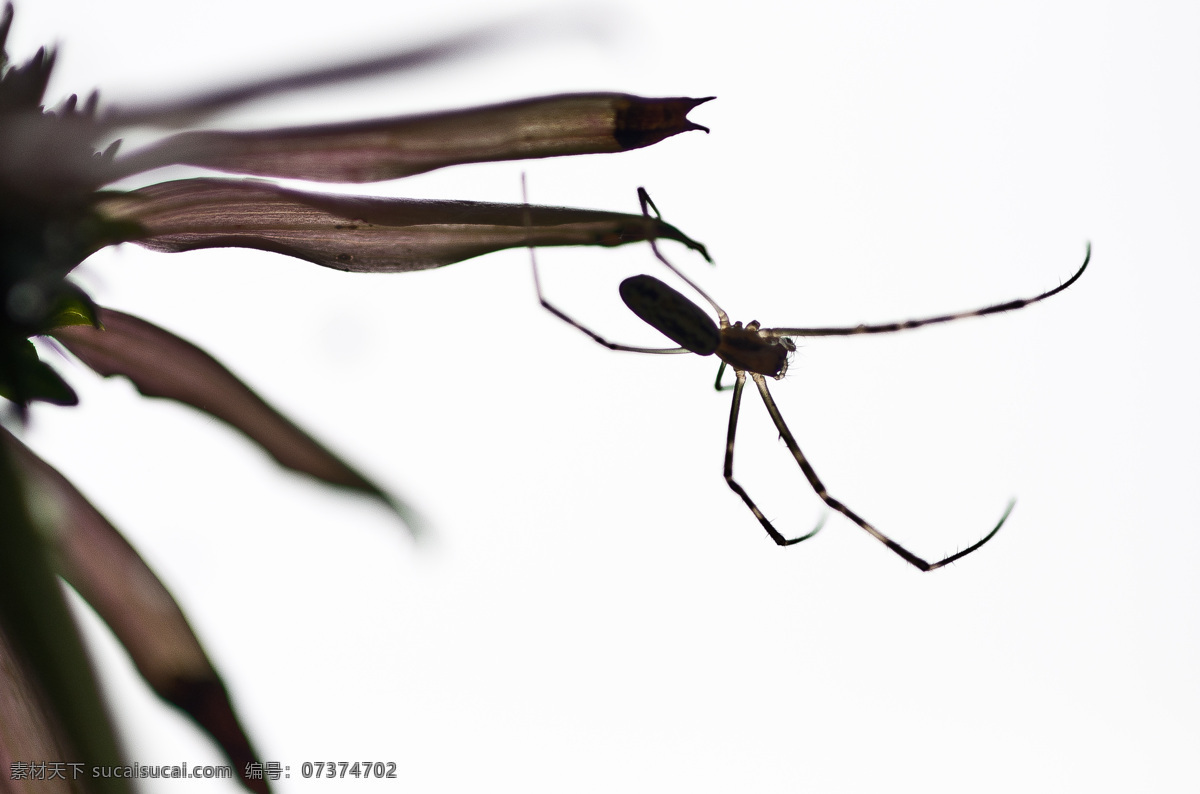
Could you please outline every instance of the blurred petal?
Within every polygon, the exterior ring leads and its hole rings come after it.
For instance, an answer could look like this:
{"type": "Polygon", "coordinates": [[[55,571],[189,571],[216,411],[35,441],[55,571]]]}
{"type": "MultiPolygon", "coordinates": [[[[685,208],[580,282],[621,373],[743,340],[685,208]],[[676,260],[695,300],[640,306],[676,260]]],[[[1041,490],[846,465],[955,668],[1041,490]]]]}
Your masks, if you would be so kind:
{"type": "Polygon", "coordinates": [[[552,96],[449,112],[359,122],[246,132],[187,131],[114,162],[115,170],[123,176],[166,165],[183,164],[242,174],[334,182],[368,182],[399,178],[457,164],[623,151],[650,145],[681,132],[707,129],[686,119],[687,112],[708,99],[673,98],[651,99],[616,93],[595,93],[552,96]]]}
{"type": "MultiPolygon", "coordinates": [[[[0,726],[0,754],[33,748],[23,742],[30,740],[40,745],[49,741],[69,755],[55,757],[9,758],[7,762],[78,762],[90,767],[122,765],[121,754],[78,630],[52,568],[49,549],[30,516],[22,482],[9,444],[0,443],[0,517],[4,518],[0,538],[0,628],[4,646],[0,654],[0,697],[6,718],[0,726]],[[8,713],[30,723],[8,722],[8,713]],[[8,745],[10,731],[18,738],[8,745]]],[[[120,778],[88,778],[86,790],[130,794],[129,782],[120,778]]],[[[18,782],[9,787],[11,768],[8,764],[0,773],[6,790],[22,791],[18,782]]],[[[28,790],[41,791],[40,782],[29,785],[28,790]]]]}
{"type": "MultiPolygon", "coordinates": [[[[164,699],[190,714],[223,748],[236,770],[240,772],[258,759],[232,707],[227,691],[175,600],[134,549],[95,507],[62,475],[5,430],[0,431],[19,467],[30,477],[54,514],[60,573],[98,613],[128,651],[135,665],[152,688],[164,699]]],[[[264,793],[268,790],[263,780],[244,781],[250,790],[264,793]]]]}
{"type": "Polygon", "coordinates": [[[478,202],[375,198],[300,192],[257,180],[188,179],[157,184],[126,193],[105,194],[96,209],[109,219],[139,224],[143,229],[136,243],[155,250],[175,252],[214,247],[245,247],[277,252],[336,269],[357,272],[403,272],[437,267],[511,247],[573,245],[613,246],[654,237],[677,240],[707,257],[706,249],[669,224],[645,216],[602,211],[478,202]]]}
{"type": "Polygon", "coordinates": [[[38,792],[45,790],[48,794],[73,791],[67,780],[33,782],[9,779],[14,762],[27,764],[32,761],[63,760],[73,757],[65,750],[63,734],[56,728],[49,707],[39,695],[38,687],[11,641],[5,635],[4,625],[0,621],[0,792],[29,792],[36,784],[38,792]]]}
{"type": "Polygon", "coordinates": [[[50,334],[88,366],[103,376],[124,375],[146,396],[167,398],[183,402],[224,421],[254,441],[283,466],[337,486],[362,492],[381,500],[391,507],[415,534],[422,523],[414,510],[387,494],[274,409],[222,365],[200,348],[149,322],[114,310],[97,307],[97,316],[103,329],[80,325],[55,329],[50,334]]]}
{"type": "Polygon", "coordinates": [[[265,97],[367,78],[385,73],[414,69],[461,57],[501,44],[515,45],[534,36],[562,37],[564,33],[596,35],[595,23],[576,12],[557,13],[542,11],[493,23],[429,44],[398,52],[387,53],[353,62],[312,69],[294,74],[278,76],[202,93],[181,99],[140,106],[114,107],[105,114],[104,120],[109,128],[142,125],[177,126],[192,123],[203,117],[238,104],[265,97]]]}

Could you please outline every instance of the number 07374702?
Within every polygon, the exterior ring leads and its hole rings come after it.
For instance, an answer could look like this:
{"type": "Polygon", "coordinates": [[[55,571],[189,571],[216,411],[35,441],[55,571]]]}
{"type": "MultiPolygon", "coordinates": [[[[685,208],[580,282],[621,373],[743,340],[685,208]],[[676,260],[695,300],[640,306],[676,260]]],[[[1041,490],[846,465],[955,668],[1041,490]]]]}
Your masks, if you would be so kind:
{"type": "Polygon", "coordinates": [[[368,761],[342,762],[326,761],[310,762],[306,761],[301,764],[301,777],[306,778],[343,778],[347,777],[364,778],[396,778],[397,762],[368,761]]]}

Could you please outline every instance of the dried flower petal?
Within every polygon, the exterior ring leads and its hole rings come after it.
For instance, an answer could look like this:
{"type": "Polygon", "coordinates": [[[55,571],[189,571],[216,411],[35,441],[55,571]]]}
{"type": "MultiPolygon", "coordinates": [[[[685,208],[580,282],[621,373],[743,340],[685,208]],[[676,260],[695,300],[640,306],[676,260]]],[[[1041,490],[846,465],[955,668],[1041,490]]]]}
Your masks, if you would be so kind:
{"type": "MultiPolygon", "coordinates": [[[[29,514],[23,481],[12,448],[3,438],[10,437],[6,430],[0,434],[0,549],[0,627],[5,649],[0,655],[0,688],[13,687],[11,694],[0,690],[0,699],[10,700],[3,708],[31,708],[37,712],[30,730],[47,729],[53,733],[53,742],[70,753],[64,758],[3,758],[5,768],[0,774],[7,785],[11,761],[79,761],[86,766],[118,764],[121,754],[78,630],[52,566],[49,547],[29,514]]],[[[93,780],[87,790],[129,794],[128,780],[110,778],[93,780]]],[[[13,746],[6,741],[0,745],[0,755],[6,755],[13,746]]],[[[4,729],[22,732],[22,724],[4,729]]]]}
{"type": "Polygon", "coordinates": [[[448,112],[359,122],[256,131],[193,131],[181,133],[113,163],[118,175],[123,176],[166,165],[183,164],[242,174],[333,182],[369,182],[399,178],[457,164],[623,151],[650,145],[681,132],[707,129],[686,119],[687,112],[708,99],[673,98],[651,99],[616,93],[558,95],[448,112]]]}
{"type": "MultiPolygon", "coordinates": [[[[7,442],[13,456],[57,514],[55,539],[60,572],[110,627],[150,686],[164,699],[190,714],[222,747],[237,771],[258,759],[234,711],[225,688],[174,598],[133,548],[110,523],[66,478],[6,431],[0,430],[0,443],[7,442]]],[[[250,790],[265,794],[268,790],[263,780],[244,781],[250,790]]]]}
{"type": "Polygon", "coordinates": [[[386,493],[282,415],[205,351],[169,332],[146,321],[115,310],[97,307],[97,315],[103,330],[79,325],[56,329],[50,333],[88,366],[103,376],[125,375],[143,395],[177,400],[212,415],[245,434],[283,466],[339,487],[361,492],[386,502],[415,534],[422,524],[416,511],[386,493]]]}
{"type": "MultiPolygon", "coordinates": [[[[39,686],[18,653],[14,642],[6,637],[4,626],[0,622],[0,777],[7,786],[1,790],[8,794],[17,784],[8,782],[13,772],[12,763],[30,759],[62,759],[72,757],[65,748],[62,732],[57,730],[48,705],[39,694],[39,686]]],[[[76,794],[68,780],[38,781],[38,792],[48,794],[76,794]]]]}
{"type": "Polygon", "coordinates": [[[137,243],[151,249],[170,252],[216,247],[246,247],[276,252],[340,270],[359,272],[403,272],[437,267],[507,248],[527,246],[588,245],[613,246],[654,237],[677,240],[707,257],[704,247],[667,223],[639,215],[591,210],[464,201],[439,201],[318,194],[297,191],[256,180],[189,179],[157,184],[127,193],[106,195],[96,206],[109,219],[134,222],[143,228],[137,243]]]}
{"type": "Polygon", "coordinates": [[[434,42],[398,52],[389,52],[355,61],[319,67],[296,73],[244,81],[237,85],[158,103],[108,108],[102,123],[109,129],[142,125],[175,126],[193,123],[204,117],[231,107],[258,99],[368,78],[390,72],[403,72],[477,53],[498,45],[514,46],[544,35],[559,40],[567,33],[591,35],[596,32],[586,17],[573,12],[559,13],[541,9],[533,13],[494,22],[434,42]]]}

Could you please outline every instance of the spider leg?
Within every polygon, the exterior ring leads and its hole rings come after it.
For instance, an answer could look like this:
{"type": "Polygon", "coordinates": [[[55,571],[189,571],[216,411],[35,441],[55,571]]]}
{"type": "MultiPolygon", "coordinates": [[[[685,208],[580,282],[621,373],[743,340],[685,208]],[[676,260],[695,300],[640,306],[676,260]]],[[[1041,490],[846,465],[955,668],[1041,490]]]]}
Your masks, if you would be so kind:
{"type": "MultiPolygon", "coordinates": [[[[720,306],[694,282],[668,260],[659,250],[655,237],[649,235],[647,239],[657,259],[707,301],[713,308],[719,317],[722,328],[729,324],[728,316],[720,306]]],[[[638,194],[642,212],[645,218],[650,219],[649,208],[653,209],[656,217],[662,221],[662,217],[657,207],[650,198],[644,187],[638,187],[638,194]]]]}
{"type": "MultiPolygon", "coordinates": [[[[534,245],[528,245],[531,264],[536,293],[541,306],[563,321],[579,330],[601,345],[612,350],[631,352],[657,354],[665,354],[686,353],[690,351],[683,347],[662,349],[658,348],[646,348],[624,345],[611,342],[572,318],[550,303],[544,296],[541,285],[534,245]]],[[[530,223],[529,206],[526,193],[525,176],[522,173],[522,189],[524,206],[525,224],[528,229],[530,223]]]]}
{"type": "MultiPolygon", "coordinates": [[[[890,539],[839,501],[830,495],[794,439],[769,391],[764,376],[751,372],[768,411],[782,438],[793,455],[809,483],[819,497],[831,508],[841,513],[889,548],[893,552],[924,572],[938,569],[967,555],[981,547],[993,537],[1004,524],[1015,505],[1015,501],[1010,501],[999,521],[991,531],[980,540],[967,548],[933,563],[929,563],[890,539]]],[[[731,425],[727,455],[726,474],[728,480],[731,471],[731,462],[733,429],[731,425]]],[[[739,372],[739,388],[745,377],[739,372]]],[[[755,509],[755,513],[766,526],[765,520],[755,509]]],[[[735,391],[735,416],[736,412],[737,393],[735,391]]],[[[743,496],[749,504],[748,498],[743,496]]]]}
{"type": "Polygon", "coordinates": [[[717,392],[729,390],[735,388],[735,384],[726,385],[722,384],[722,378],[727,366],[726,362],[722,361],[719,367],[714,385],[717,392]]]}
{"type": "MultiPolygon", "coordinates": [[[[818,533],[826,521],[824,516],[812,531],[800,537],[789,539],[780,534],[763,514],[744,489],[733,479],[733,466],[734,444],[741,399],[746,377],[745,371],[735,370],[736,380],[732,387],[734,391],[728,428],[724,469],[724,477],[730,488],[741,498],[768,533],[773,541],[780,546],[789,546],[806,540],[818,533]]],[[[755,375],[756,380],[761,376],[755,375]]]]}
{"type": "Polygon", "coordinates": [[[889,333],[917,328],[923,326],[1020,309],[1053,296],[1067,289],[1078,280],[1086,269],[1090,261],[1091,245],[1088,243],[1084,262],[1070,279],[1053,289],[1030,298],[1018,299],[969,311],[886,324],[845,327],[810,328],[778,328],[762,329],[760,333],[774,338],[787,337],[852,335],[863,334],[889,333]]]}
{"type": "Polygon", "coordinates": [[[550,303],[544,296],[542,291],[534,253],[531,246],[530,253],[536,291],[541,306],[563,321],[579,330],[601,345],[611,350],[655,354],[668,354],[687,353],[692,352],[683,347],[671,348],[646,348],[625,345],[611,342],[572,318],[550,303]]]}

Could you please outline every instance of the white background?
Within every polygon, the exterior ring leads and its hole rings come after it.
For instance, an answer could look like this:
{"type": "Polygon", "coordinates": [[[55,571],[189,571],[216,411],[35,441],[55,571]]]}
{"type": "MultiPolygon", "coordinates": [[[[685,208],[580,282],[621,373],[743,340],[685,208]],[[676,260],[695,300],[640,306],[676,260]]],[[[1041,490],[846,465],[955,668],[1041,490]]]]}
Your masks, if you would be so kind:
{"type": "MultiPolygon", "coordinates": [[[[666,250],[738,319],[773,325],[855,324],[970,308],[1050,289],[1072,273],[1092,240],[1093,268],[1067,293],[1022,312],[893,336],[805,341],[774,396],[829,490],[917,554],[933,559],[975,541],[1017,496],[1011,521],[988,547],[945,570],[922,575],[839,516],[812,542],[777,549],[720,477],[729,395],[713,392],[714,360],[610,353],[538,308],[523,250],[411,275],[355,276],[260,252],[208,251],[166,257],[125,245],[86,262],[79,276],[101,303],[145,316],[204,346],[296,419],[433,518],[437,539],[418,548],[385,510],[284,474],[238,435],[183,407],[139,398],[130,386],[61,365],[84,399],[81,410],[37,409],[28,438],[126,532],[179,598],[224,676],[264,758],[291,766],[279,791],[396,790],[394,783],[299,779],[303,761],[396,761],[401,790],[558,792],[1181,791],[1195,787],[1200,705],[1198,450],[1194,304],[1199,291],[1200,7],[1186,2],[835,2],[780,5],[750,0],[733,4],[649,3],[588,9],[609,31],[600,43],[564,30],[439,68],[266,103],[217,121],[244,127],[400,114],[566,91],[617,90],[652,96],[719,96],[691,116],[711,128],[628,154],[464,167],[361,189],[370,194],[518,201],[522,169],[535,202],[636,212],[635,187],[647,185],[668,220],[711,247],[715,270],[673,244],[666,250]]],[[[520,9],[456,0],[433,9],[374,0],[296,1],[35,0],[19,5],[9,51],[20,60],[48,41],[63,45],[50,99],[100,86],[110,101],[149,98],[426,41],[520,9]]],[[[555,249],[541,254],[546,289],[556,303],[613,338],[651,346],[663,341],[619,303],[616,285],[631,273],[665,274],[643,245],[613,250],[555,249]]],[[[130,758],[144,764],[220,763],[220,756],[189,723],[149,694],[105,629],[88,623],[130,758]]],[[[737,446],[743,483],[788,535],[808,530],[823,511],[749,392],[737,446]]],[[[233,791],[233,785],[166,781],[144,791],[233,791]]]]}

